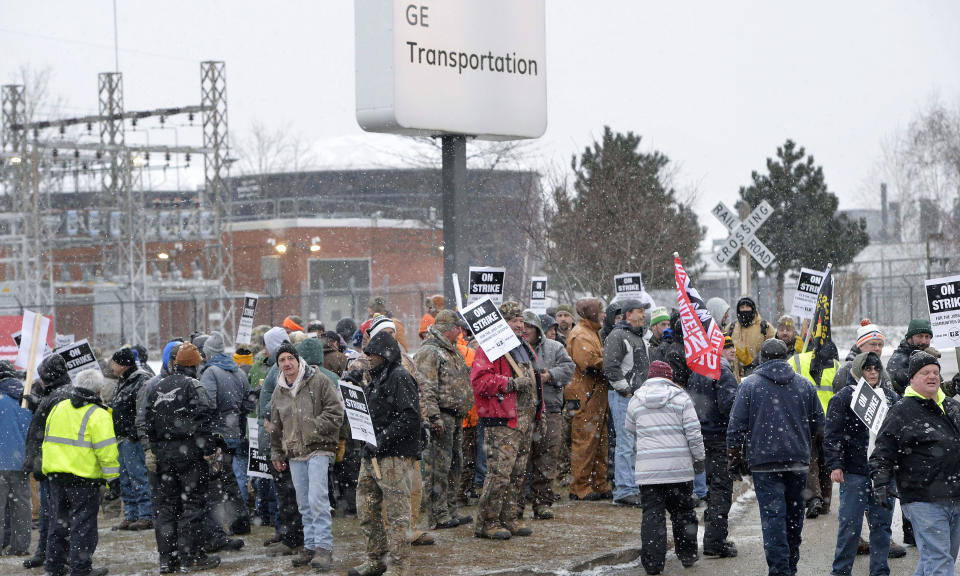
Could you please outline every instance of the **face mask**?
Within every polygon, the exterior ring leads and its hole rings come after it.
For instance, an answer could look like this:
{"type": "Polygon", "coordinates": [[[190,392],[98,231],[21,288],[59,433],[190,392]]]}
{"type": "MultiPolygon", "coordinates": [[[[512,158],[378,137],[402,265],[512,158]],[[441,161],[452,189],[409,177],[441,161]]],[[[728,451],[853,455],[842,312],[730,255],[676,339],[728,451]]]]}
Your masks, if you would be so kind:
{"type": "Polygon", "coordinates": [[[750,325],[753,321],[755,317],[756,312],[753,310],[749,310],[747,311],[738,311],[737,316],[739,321],[742,326],[746,327],[750,325]]]}

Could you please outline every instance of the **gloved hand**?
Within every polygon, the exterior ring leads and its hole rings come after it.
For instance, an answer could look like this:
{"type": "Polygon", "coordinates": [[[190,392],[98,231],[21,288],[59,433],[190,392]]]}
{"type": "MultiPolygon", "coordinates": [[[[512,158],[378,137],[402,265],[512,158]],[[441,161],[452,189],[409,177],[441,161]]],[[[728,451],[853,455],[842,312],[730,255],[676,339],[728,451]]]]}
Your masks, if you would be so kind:
{"type": "Polygon", "coordinates": [[[873,503],[892,510],[893,504],[891,500],[896,496],[890,483],[885,484],[880,485],[874,484],[872,491],[872,497],[873,503]]]}
{"type": "Polygon", "coordinates": [[[753,363],[754,359],[749,349],[750,348],[737,346],[735,348],[736,356],[740,363],[744,366],[749,366],[753,363]]]}
{"type": "Polygon", "coordinates": [[[214,452],[204,456],[209,465],[211,475],[218,475],[222,472],[223,466],[223,456],[222,449],[218,446],[214,452]]]}
{"type": "Polygon", "coordinates": [[[115,479],[108,480],[107,483],[108,490],[104,496],[104,500],[111,501],[118,499],[121,495],[120,485],[119,478],[113,478],[115,479]]]}
{"type": "Polygon", "coordinates": [[[372,458],[377,456],[377,447],[371,443],[365,442],[363,447],[361,448],[362,458],[372,458]]]}
{"type": "Polygon", "coordinates": [[[610,383],[611,388],[623,397],[630,398],[632,395],[629,384],[624,378],[615,382],[610,383]]]}
{"type": "Polygon", "coordinates": [[[705,472],[705,460],[695,460],[693,463],[693,469],[695,474],[701,474],[705,472]]]}
{"type": "Polygon", "coordinates": [[[358,386],[362,385],[362,371],[355,369],[347,372],[342,375],[341,378],[346,381],[358,386]]]}
{"type": "Polygon", "coordinates": [[[336,452],[335,463],[339,463],[344,459],[346,447],[346,440],[339,440],[336,452]]]}
{"type": "Polygon", "coordinates": [[[728,466],[728,472],[732,480],[744,480],[741,473],[742,461],[742,457],[741,450],[738,446],[737,448],[728,448],[727,452],[728,466]]]}
{"type": "Polygon", "coordinates": [[[148,449],[144,451],[145,457],[145,466],[148,471],[155,474],[157,470],[157,461],[156,457],[152,451],[148,449]]]}
{"type": "Polygon", "coordinates": [[[524,392],[528,390],[533,386],[533,382],[529,376],[521,375],[509,379],[507,390],[507,392],[524,392]]]}

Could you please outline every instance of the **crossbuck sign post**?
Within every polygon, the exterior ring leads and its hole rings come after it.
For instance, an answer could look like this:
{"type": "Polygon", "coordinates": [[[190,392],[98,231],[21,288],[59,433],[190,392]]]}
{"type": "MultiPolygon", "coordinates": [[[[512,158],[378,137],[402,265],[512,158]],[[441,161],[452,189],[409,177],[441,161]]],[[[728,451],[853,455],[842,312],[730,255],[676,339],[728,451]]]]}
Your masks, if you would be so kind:
{"type": "Polygon", "coordinates": [[[720,201],[712,211],[713,215],[724,224],[730,234],[715,254],[715,260],[719,265],[724,265],[732,259],[734,255],[739,253],[740,261],[740,282],[742,295],[750,294],[750,278],[751,274],[749,253],[764,270],[775,260],[775,256],[755,235],[760,226],[773,214],[773,207],[766,201],[765,200],[742,220],[733,211],[720,201]]]}

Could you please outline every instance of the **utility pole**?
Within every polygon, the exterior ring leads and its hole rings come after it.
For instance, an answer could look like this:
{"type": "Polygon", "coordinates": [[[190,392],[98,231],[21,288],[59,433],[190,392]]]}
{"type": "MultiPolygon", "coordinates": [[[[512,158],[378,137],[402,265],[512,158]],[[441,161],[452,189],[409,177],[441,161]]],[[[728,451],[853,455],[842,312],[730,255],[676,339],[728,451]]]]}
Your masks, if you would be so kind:
{"type": "Polygon", "coordinates": [[[466,186],[466,137],[462,135],[446,135],[441,137],[442,147],[442,199],[443,221],[443,289],[445,302],[450,309],[458,309],[464,303],[456,302],[452,274],[458,271],[457,246],[457,237],[461,228],[462,211],[458,209],[458,204],[462,204],[466,186]]]}

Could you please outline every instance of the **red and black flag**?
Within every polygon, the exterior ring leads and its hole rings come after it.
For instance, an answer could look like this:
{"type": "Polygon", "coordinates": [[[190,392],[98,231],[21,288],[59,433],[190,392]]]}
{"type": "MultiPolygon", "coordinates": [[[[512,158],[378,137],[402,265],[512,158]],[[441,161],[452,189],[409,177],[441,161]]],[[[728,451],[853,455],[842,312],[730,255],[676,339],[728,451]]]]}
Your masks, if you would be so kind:
{"type": "Polygon", "coordinates": [[[721,370],[720,359],[724,338],[718,323],[714,320],[697,290],[693,288],[677,254],[675,252],[675,274],[678,304],[683,335],[683,340],[687,366],[694,372],[715,380],[719,379],[721,370]]]}

